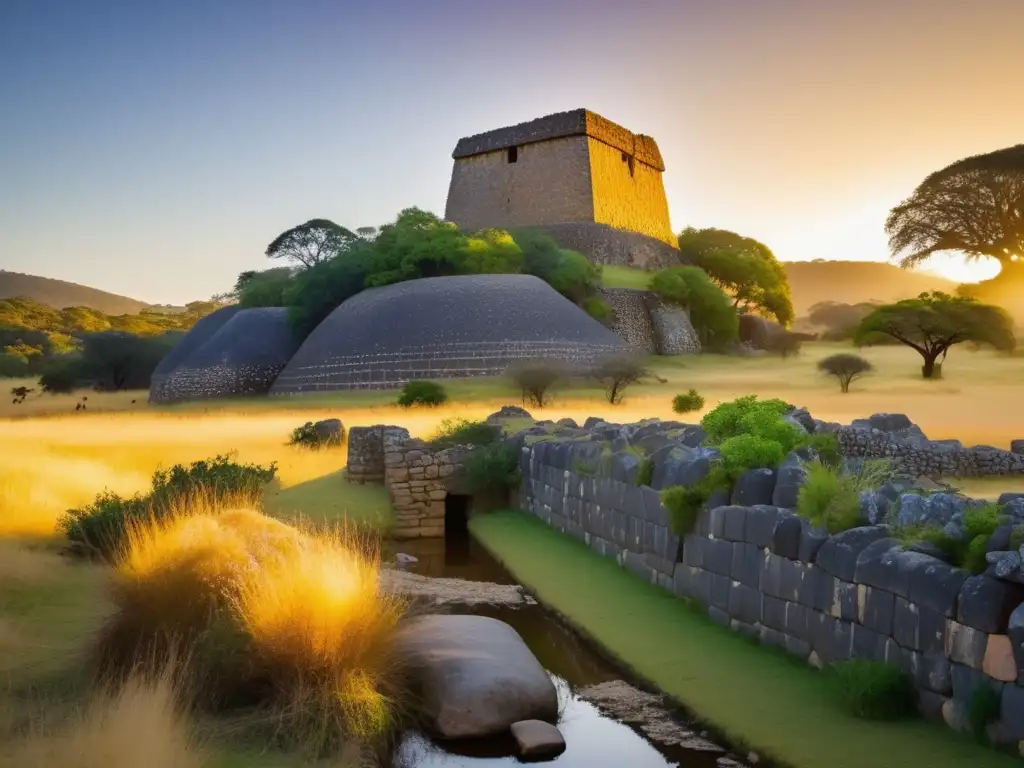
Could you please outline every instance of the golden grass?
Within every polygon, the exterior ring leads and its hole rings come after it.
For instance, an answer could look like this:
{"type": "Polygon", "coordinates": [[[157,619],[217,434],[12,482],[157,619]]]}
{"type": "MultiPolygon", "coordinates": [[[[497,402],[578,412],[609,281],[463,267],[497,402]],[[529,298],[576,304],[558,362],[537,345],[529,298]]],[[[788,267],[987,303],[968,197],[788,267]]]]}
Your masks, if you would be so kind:
{"type": "MultiPolygon", "coordinates": [[[[197,403],[184,407],[158,409],[145,404],[145,393],[89,394],[89,412],[73,413],[74,398],[32,396],[21,406],[0,398],[0,417],[34,416],[10,419],[0,426],[0,536],[48,534],[63,510],[90,502],[104,487],[126,496],[146,489],[154,469],[237,451],[239,461],[279,465],[279,482],[266,496],[265,507],[277,516],[335,519],[352,516],[387,523],[387,498],[377,490],[344,485],[339,474],[346,461],[346,450],[305,451],[285,445],[292,428],[309,420],[338,416],[348,427],[383,423],[402,424],[415,436],[430,436],[445,418],[481,419],[502,405],[519,402],[518,392],[500,378],[446,381],[454,404],[436,409],[401,409],[393,404],[396,391],[343,392],[297,398],[268,398],[197,403]]],[[[814,366],[823,356],[850,349],[841,344],[806,344],[800,357],[783,360],[773,357],[742,358],[711,355],[655,359],[654,370],[666,383],[649,382],[631,389],[624,404],[613,407],[603,401],[599,388],[577,386],[558,392],[552,405],[535,413],[548,420],[569,417],[581,421],[592,414],[624,422],[650,417],[677,418],[670,409],[673,395],[694,387],[707,399],[704,411],[687,415],[694,422],[719,402],[749,393],[782,398],[809,408],[817,418],[845,422],[877,412],[905,412],[933,438],[957,438],[970,445],[980,443],[1006,447],[1011,439],[1024,437],[1024,428],[1011,416],[1018,411],[1024,359],[956,348],[950,353],[940,382],[920,379],[920,357],[904,347],[879,347],[861,350],[878,371],[854,385],[852,393],[842,395],[836,382],[820,375],[814,366]]]]}
{"type": "Polygon", "coordinates": [[[103,691],[92,699],[87,707],[61,728],[53,730],[44,726],[0,754],[0,767],[9,768],[133,768],[143,764],[152,768],[200,768],[208,763],[186,718],[177,705],[179,695],[172,666],[155,676],[133,675],[120,689],[103,691]]]}

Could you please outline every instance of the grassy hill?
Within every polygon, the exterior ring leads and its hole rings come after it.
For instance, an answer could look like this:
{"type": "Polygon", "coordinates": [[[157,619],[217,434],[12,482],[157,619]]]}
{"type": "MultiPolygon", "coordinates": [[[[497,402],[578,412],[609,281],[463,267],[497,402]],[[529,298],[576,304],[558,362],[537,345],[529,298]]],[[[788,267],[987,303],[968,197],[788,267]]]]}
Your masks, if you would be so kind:
{"type": "Polygon", "coordinates": [[[22,296],[59,309],[75,306],[87,307],[111,315],[136,314],[148,306],[145,302],[73,283],[56,279],[0,270],[0,299],[12,298],[22,296]]]}
{"type": "Polygon", "coordinates": [[[809,308],[819,302],[826,300],[851,304],[872,301],[889,302],[912,297],[926,291],[939,290],[952,293],[958,283],[928,273],[903,270],[897,266],[880,262],[828,261],[809,262],[784,262],[784,266],[790,283],[796,317],[806,315],[809,308]]]}

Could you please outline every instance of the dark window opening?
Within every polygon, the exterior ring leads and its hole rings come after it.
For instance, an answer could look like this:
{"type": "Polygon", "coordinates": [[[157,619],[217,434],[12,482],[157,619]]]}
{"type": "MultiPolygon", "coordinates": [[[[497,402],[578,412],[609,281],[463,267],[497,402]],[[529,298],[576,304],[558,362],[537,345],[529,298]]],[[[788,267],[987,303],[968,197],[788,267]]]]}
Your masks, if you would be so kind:
{"type": "Polygon", "coordinates": [[[463,542],[469,540],[468,521],[471,503],[471,496],[448,494],[445,499],[445,542],[463,542]]]}
{"type": "Polygon", "coordinates": [[[621,152],[621,157],[622,161],[626,163],[631,177],[633,177],[635,172],[635,157],[625,152],[621,152]]]}
{"type": "Polygon", "coordinates": [[[518,147],[516,146],[508,147],[507,154],[508,163],[516,163],[518,159],[518,147]]]}

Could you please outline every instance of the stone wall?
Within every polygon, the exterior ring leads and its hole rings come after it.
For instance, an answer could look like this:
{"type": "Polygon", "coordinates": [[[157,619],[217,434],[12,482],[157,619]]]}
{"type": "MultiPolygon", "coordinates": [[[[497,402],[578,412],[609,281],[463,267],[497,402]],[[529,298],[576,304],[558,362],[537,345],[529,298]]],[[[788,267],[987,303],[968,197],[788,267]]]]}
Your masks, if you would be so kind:
{"type": "Polygon", "coordinates": [[[385,481],[385,466],[384,439],[385,431],[403,430],[399,427],[377,425],[366,427],[353,427],[349,430],[348,437],[346,478],[350,483],[383,485],[385,481]]]}
{"type": "Polygon", "coordinates": [[[560,247],[580,252],[594,264],[619,265],[651,270],[677,266],[684,262],[678,248],[661,240],[643,234],[617,229],[606,224],[589,221],[568,221],[559,223],[548,223],[535,227],[550,235],[560,247]]]}
{"type": "Polygon", "coordinates": [[[853,657],[895,664],[913,681],[922,714],[966,730],[971,697],[979,686],[990,686],[1002,703],[1001,719],[989,728],[990,737],[1000,743],[1024,742],[1024,586],[986,575],[971,575],[923,552],[905,550],[885,525],[867,525],[833,536],[814,528],[788,508],[795,505],[794,466],[784,465],[778,470],[752,470],[730,492],[720,493],[699,515],[693,532],[680,537],[672,532],[668,510],[661,504],[658,489],[699,480],[715,452],[698,446],[703,436],[698,427],[667,423],[611,425],[593,419],[586,430],[530,430],[515,437],[521,451],[520,507],[661,588],[700,604],[720,624],[791,653],[819,667],[853,657]],[[652,461],[651,487],[636,484],[645,461],[652,461]]]}
{"type": "Polygon", "coordinates": [[[591,184],[587,136],[576,135],[518,146],[516,162],[509,162],[508,149],[504,148],[455,159],[446,206],[445,217],[467,232],[492,227],[504,229],[572,221],[593,221],[594,205],[591,184]]]}
{"type": "Polygon", "coordinates": [[[701,347],[697,335],[685,310],[665,304],[652,292],[633,289],[603,289],[601,295],[609,303],[615,314],[612,330],[621,338],[634,346],[653,354],[666,355],[700,353],[701,347]]]}
{"type": "Polygon", "coordinates": [[[878,414],[870,419],[854,421],[850,426],[836,426],[836,432],[843,455],[870,458],[890,458],[907,474],[948,477],[977,477],[1024,474],[1024,443],[1015,440],[1010,450],[983,445],[966,447],[956,440],[929,440],[921,430],[900,414],[878,414]]]}
{"type": "Polygon", "coordinates": [[[381,434],[384,457],[385,481],[396,519],[393,535],[398,538],[443,537],[445,532],[445,502],[456,467],[464,454],[464,450],[455,448],[433,452],[422,440],[411,439],[406,429],[385,426],[381,434]]]}

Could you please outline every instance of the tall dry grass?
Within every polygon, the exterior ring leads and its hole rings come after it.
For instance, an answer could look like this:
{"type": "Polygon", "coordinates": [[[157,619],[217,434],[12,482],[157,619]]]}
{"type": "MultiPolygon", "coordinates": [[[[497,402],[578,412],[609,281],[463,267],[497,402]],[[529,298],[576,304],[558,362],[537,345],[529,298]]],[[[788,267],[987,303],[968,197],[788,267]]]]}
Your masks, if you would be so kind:
{"type": "Polygon", "coordinates": [[[137,768],[142,764],[151,768],[203,768],[208,759],[180,705],[181,695],[173,665],[168,665],[155,675],[135,673],[121,686],[100,691],[86,706],[61,727],[55,728],[47,724],[34,724],[27,736],[9,741],[10,747],[0,751],[0,767],[8,768],[137,768]]]}
{"type": "Polygon", "coordinates": [[[183,642],[189,647],[194,699],[218,710],[242,704],[260,709],[262,724],[273,724],[274,739],[316,754],[343,748],[351,739],[370,740],[387,737],[401,704],[400,669],[390,652],[390,638],[405,612],[405,601],[381,589],[377,554],[370,541],[346,530],[302,531],[251,509],[192,508],[163,519],[134,524],[113,576],[111,595],[118,609],[98,638],[95,664],[102,677],[120,678],[143,658],[160,658],[183,642]]]}

